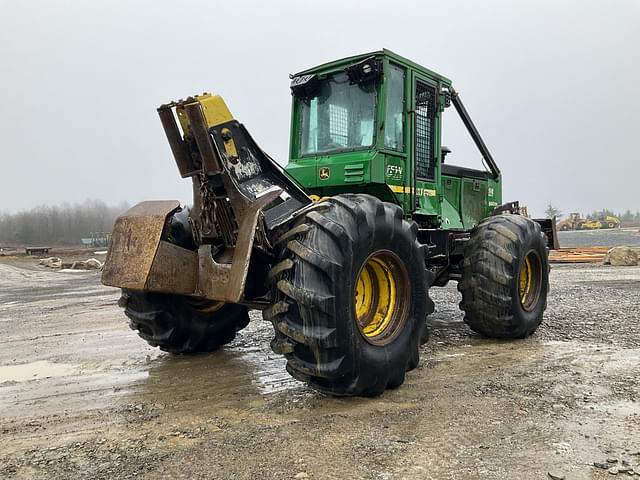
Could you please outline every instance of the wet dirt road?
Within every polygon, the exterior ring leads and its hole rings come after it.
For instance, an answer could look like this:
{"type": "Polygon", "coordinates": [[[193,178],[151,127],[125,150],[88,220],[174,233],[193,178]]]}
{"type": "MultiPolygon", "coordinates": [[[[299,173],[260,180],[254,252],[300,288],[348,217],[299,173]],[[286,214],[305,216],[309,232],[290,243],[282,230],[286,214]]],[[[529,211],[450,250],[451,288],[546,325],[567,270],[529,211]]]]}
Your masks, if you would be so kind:
{"type": "Polygon", "coordinates": [[[404,385],[377,398],[333,398],[311,391],[285,374],[283,359],[269,350],[272,327],[253,311],[253,322],[220,352],[190,357],[169,355],[149,347],[130,330],[117,304],[118,291],[100,285],[98,272],[50,272],[23,262],[0,262],[0,478],[364,478],[368,479],[477,478],[547,478],[549,472],[571,478],[611,478],[607,471],[593,466],[594,461],[625,470],[622,460],[640,469],[640,267],[615,267],[596,265],[557,265],[552,268],[549,304],[544,323],[531,338],[521,341],[494,341],[474,335],[462,321],[455,284],[431,290],[438,310],[429,319],[433,336],[421,350],[421,366],[408,374],[404,385]]]}

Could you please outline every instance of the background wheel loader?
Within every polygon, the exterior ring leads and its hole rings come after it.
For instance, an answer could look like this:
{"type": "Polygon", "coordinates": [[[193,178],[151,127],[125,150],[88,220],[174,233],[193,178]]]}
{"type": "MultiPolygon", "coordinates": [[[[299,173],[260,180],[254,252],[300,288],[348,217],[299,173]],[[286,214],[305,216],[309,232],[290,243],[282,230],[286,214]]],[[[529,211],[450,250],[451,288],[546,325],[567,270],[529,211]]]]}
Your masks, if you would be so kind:
{"type": "Polygon", "coordinates": [[[575,212],[570,214],[569,218],[557,223],[556,228],[563,231],[572,230],[599,229],[607,229],[618,228],[620,225],[620,221],[618,218],[607,215],[599,215],[596,219],[584,218],[581,217],[580,213],[575,212]]]}
{"type": "Polygon", "coordinates": [[[289,162],[284,170],[258,147],[243,125],[234,119],[220,97],[205,94],[160,106],[158,112],[181,176],[193,181],[194,200],[192,209],[182,208],[177,201],[142,202],[123,214],[116,222],[102,278],[104,284],[122,288],[121,306],[143,339],[165,350],[178,353],[209,351],[227,343],[248,323],[247,309],[259,309],[274,328],[273,351],[286,356],[288,373],[316,389],[338,395],[377,395],[404,382],[405,373],[419,364],[419,345],[427,340],[426,316],[435,309],[428,290],[455,280],[462,295],[460,306],[470,327],[484,335],[501,338],[523,338],[535,331],[542,319],[548,292],[548,249],[557,247],[553,220],[531,220],[518,214],[518,202],[502,204],[500,171],[473,124],[450,80],[386,50],[333,61],[291,76],[293,102],[289,162]],[[442,163],[448,149],[441,146],[441,115],[453,104],[488,166],[487,172],[442,163]]]}
{"type": "Polygon", "coordinates": [[[569,214],[568,218],[562,221],[558,222],[556,228],[562,231],[573,230],[581,230],[586,222],[589,220],[581,217],[580,213],[574,212],[569,214]]]}

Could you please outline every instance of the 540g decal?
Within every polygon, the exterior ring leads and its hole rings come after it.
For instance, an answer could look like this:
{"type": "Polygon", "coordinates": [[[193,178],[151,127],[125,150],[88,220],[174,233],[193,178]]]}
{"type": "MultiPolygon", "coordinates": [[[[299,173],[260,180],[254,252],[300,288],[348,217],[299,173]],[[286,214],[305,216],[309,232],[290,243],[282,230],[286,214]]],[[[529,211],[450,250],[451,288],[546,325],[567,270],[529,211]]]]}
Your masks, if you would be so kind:
{"type": "Polygon", "coordinates": [[[403,177],[403,167],[399,165],[388,164],[386,168],[386,177],[387,179],[400,181],[403,177]]]}

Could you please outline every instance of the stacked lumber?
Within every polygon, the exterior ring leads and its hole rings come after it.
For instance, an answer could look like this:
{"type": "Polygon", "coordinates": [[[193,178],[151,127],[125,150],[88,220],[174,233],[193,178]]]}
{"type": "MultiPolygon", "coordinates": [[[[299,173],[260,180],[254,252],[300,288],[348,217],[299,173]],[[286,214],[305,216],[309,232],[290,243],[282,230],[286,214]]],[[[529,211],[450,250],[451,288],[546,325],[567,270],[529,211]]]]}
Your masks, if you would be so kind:
{"type": "Polygon", "coordinates": [[[602,263],[606,253],[611,247],[599,246],[581,246],[579,247],[562,247],[558,250],[550,250],[549,255],[549,261],[556,263],[602,263]]]}

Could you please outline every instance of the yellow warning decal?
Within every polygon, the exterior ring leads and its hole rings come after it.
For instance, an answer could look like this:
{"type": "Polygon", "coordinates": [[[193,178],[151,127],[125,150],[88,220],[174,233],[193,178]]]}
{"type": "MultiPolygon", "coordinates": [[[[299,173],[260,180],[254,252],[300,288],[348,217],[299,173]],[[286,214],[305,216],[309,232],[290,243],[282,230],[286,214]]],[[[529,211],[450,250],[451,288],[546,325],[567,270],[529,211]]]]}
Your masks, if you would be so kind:
{"type": "MultiPolygon", "coordinates": [[[[414,189],[412,187],[408,187],[399,185],[388,185],[391,190],[395,193],[399,193],[406,194],[414,193],[414,189]]],[[[433,189],[429,189],[421,187],[415,188],[415,194],[419,196],[426,196],[435,197],[437,192],[433,189]]]]}

